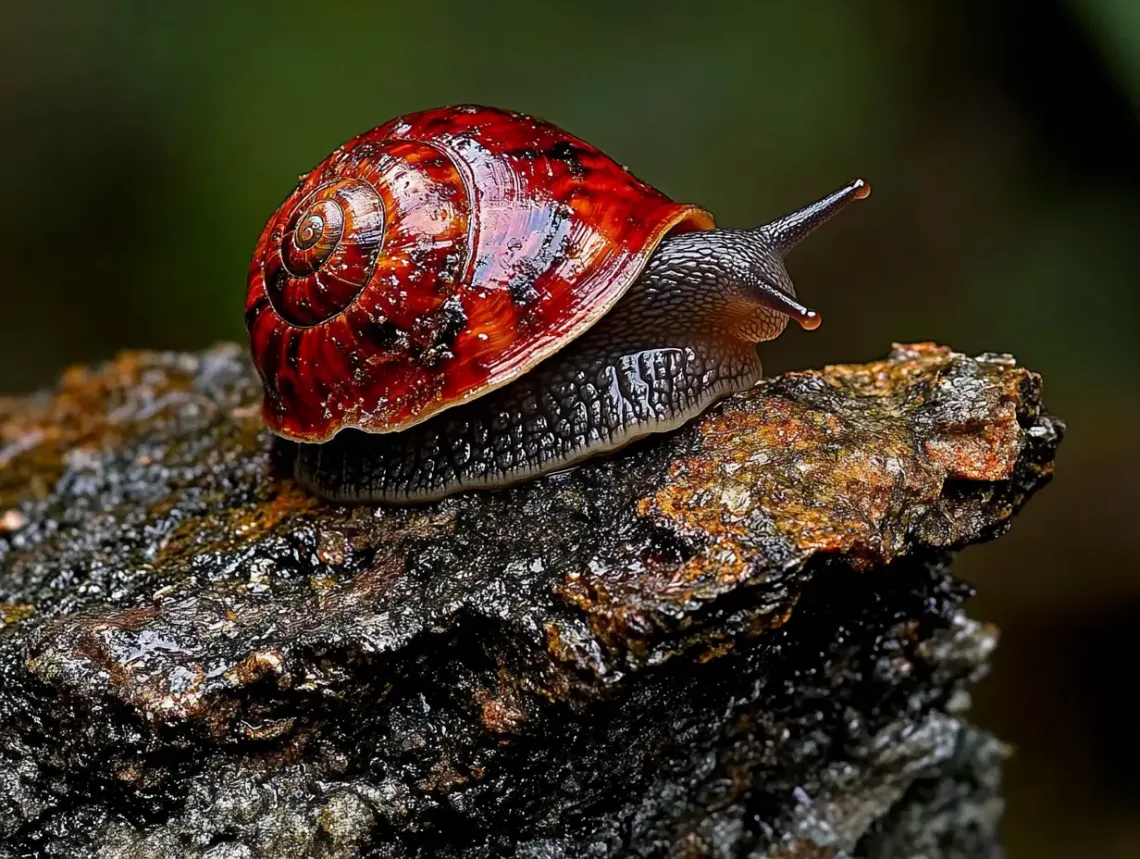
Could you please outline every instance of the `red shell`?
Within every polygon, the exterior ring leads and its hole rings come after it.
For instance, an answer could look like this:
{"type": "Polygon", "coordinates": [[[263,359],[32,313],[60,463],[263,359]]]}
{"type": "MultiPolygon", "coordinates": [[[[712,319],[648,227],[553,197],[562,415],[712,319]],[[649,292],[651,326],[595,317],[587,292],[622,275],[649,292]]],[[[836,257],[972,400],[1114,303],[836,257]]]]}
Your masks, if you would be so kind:
{"type": "Polygon", "coordinates": [[[264,419],[274,432],[299,441],[324,442],[345,426],[381,433],[402,429],[513,380],[582,333],[608,310],[635,280],[658,243],[669,232],[712,228],[712,217],[700,207],[676,203],[585,142],[538,118],[487,107],[458,106],[405,115],[352,139],[306,176],[265,226],[251,263],[245,314],[253,358],[265,386],[264,419]]]}

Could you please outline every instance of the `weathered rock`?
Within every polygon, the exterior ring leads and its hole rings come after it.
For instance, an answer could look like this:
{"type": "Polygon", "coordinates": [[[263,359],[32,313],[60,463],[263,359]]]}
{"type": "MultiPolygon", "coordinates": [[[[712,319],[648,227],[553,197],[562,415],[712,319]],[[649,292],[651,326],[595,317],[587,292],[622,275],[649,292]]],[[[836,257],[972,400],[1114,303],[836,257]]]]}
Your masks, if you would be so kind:
{"type": "Polygon", "coordinates": [[[997,857],[999,745],[964,722],[969,686],[983,671],[997,631],[965,617],[967,590],[947,573],[951,551],[1002,534],[1025,499],[1048,480],[1063,426],[1041,410],[1038,377],[1005,356],[966,357],[929,344],[896,347],[887,361],[783,375],[729,401],[679,433],[526,486],[408,509],[340,508],[313,500],[280,474],[288,452],[258,426],[258,386],[240,349],[224,346],[199,355],[127,354],[105,367],[68,372],[55,391],[0,403],[0,856],[245,858],[250,857],[838,857],[847,855],[997,857]]]}

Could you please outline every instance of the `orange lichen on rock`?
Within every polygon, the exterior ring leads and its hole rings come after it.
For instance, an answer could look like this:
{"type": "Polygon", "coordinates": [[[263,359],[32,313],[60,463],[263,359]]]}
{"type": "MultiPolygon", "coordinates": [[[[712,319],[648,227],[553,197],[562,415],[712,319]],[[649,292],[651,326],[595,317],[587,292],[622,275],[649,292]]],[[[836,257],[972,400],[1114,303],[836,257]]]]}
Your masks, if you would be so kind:
{"type": "Polygon", "coordinates": [[[28,399],[0,398],[0,507],[19,493],[45,494],[64,467],[63,457],[103,449],[109,445],[121,444],[128,435],[137,434],[149,420],[168,408],[177,408],[189,394],[189,375],[167,373],[151,353],[126,352],[97,370],[79,365],[62,374],[53,396],[28,399]]]}
{"type": "MultiPolygon", "coordinates": [[[[652,490],[635,501],[636,514],[650,531],[684,548],[671,554],[646,551],[633,558],[574,570],[559,586],[559,593],[587,615],[593,637],[637,660],[659,660],[665,653],[646,642],[667,630],[682,634],[695,658],[731,649],[731,642],[779,626],[790,616],[797,594],[788,591],[735,617],[734,625],[703,629],[698,609],[743,586],[770,580],[775,569],[799,569],[816,557],[837,558],[854,570],[866,570],[904,556],[918,545],[950,547],[980,538],[986,516],[1002,522],[1008,517],[994,507],[1020,504],[1018,489],[1010,481],[1029,441],[1025,425],[1038,420],[1040,378],[1003,355],[972,359],[935,344],[896,345],[888,359],[861,365],[837,365],[769,379],[704,415],[689,428],[695,441],[679,445],[652,490]],[[984,509],[976,498],[963,506],[955,493],[946,494],[947,481],[1005,482],[1000,504],[984,509]],[[682,629],[672,618],[687,617],[682,629]]],[[[555,657],[583,659],[583,647],[561,630],[555,657]]]]}
{"type": "MultiPolygon", "coordinates": [[[[733,405],[706,417],[697,428],[701,441],[699,452],[673,461],[663,487],[639,504],[639,513],[659,519],[681,533],[706,535],[717,540],[718,558],[741,556],[739,541],[755,531],[749,517],[759,512],[801,552],[845,553],[858,566],[886,563],[904,551],[915,519],[925,517],[937,506],[947,479],[1008,480],[1022,448],[1023,431],[1018,422],[1021,385],[1037,381],[1034,373],[999,362],[983,378],[962,376],[963,359],[944,347],[921,344],[897,348],[889,360],[863,365],[841,365],[783,376],[776,385],[762,385],[733,405]],[[976,414],[937,414],[939,390],[953,386],[974,387],[976,414]],[[809,397],[821,382],[844,394],[843,398],[809,397]]],[[[682,575],[695,582],[712,566],[720,577],[747,572],[739,560],[727,566],[698,557],[690,561],[682,575]]]]}

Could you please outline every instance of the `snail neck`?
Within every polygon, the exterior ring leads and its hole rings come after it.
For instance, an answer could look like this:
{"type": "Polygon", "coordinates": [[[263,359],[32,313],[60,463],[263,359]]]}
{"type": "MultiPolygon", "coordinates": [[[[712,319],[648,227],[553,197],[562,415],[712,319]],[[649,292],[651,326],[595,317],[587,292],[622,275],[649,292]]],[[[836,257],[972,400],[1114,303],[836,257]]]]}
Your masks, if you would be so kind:
{"type": "Polygon", "coordinates": [[[645,306],[660,311],[654,315],[704,332],[753,344],[779,336],[794,313],[807,328],[815,315],[795,302],[795,290],[784,266],[782,255],[762,230],[724,230],[718,229],[670,236],[663,240],[647,265],[641,279],[645,306]]]}

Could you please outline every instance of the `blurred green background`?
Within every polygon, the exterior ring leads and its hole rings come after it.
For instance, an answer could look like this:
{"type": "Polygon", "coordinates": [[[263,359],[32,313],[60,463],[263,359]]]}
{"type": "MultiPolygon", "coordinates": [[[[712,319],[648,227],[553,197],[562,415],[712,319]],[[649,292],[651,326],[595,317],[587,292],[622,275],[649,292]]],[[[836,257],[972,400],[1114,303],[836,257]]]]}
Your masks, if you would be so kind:
{"type": "Polygon", "coordinates": [[[102,359],[125,347],[196,348],[244,336],[241,311],[248,258],[259,230],[298,177],[346,139],[398,113],[462,100],[490,103],[543,115],[599,146],[670,195],[709,206],[724,226],[755,225],[862,175],[875,193],[802,246],[789,261],[801,295],[825,317],[817,332],[792,330],[763,350],[769,371],[883,357],[892,341],[935,340],[968,352],[1008,351],[1045,376],[1047,403],[1070,423],[1055,483],[1030,505],[1005,540],[965,552],[958,569],[981,589],[973,610],[1004,630],[993,673],[978,689],[976,717],[1020,749],[1008,770],[1007,843],[1010,857],[1140,856],[1140,743],[1131,691],[1139,662],[1140,457],[1137,453],[1140,288],[1140,2],[1132,0],[691,2],[440,0],[430,2],[0,2],[0,146],[6,186],[0,224],[6,250],[0,307],[0,393],[46,385],[68,363],[102,359]]]}

